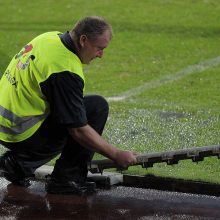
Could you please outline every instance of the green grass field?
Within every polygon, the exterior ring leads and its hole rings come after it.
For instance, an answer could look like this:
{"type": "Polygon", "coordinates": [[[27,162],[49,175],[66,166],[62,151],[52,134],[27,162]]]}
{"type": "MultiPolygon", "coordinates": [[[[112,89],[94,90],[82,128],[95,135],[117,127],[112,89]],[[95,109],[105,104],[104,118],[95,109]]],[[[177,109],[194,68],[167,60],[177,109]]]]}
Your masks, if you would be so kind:
{"type": "MultiPolygon", "coordinates": [[[[66,0],[58,1],[52,0],[24,1],[0,0],[0,73],[3,73],[11,57],[26,43],[40,33],[53,30],[65,31],[70,29],[75,22],[82,17],[89,15],[98,15],[103,16],[112,24],[114,32],[114,38],[106,50],[103,59],[98,59],[85,68],[86,82],[86,94],[94,93],[103,95],[108,98],[117,97],[122,100],[109,99],[110,109],[110,114],[104,134],[105,138],[114,144],[124,149],[129,149],[139,152],[154,152],[220,144],[220,73],[220,31],[219,27],[220,13],[220,0],[122,0],[79,0],[66,0]]],[[[165,164],[158,164],[147,170],[136,167],[129,168],[128,173],[149,174],[199,180],[220,183],[220,162],[217,158],[211,157],[197,164],[190,161],[183,161],[173,167],[165,164]]],[[[103,158],[97,154],[95,158],[103,158]]]]}

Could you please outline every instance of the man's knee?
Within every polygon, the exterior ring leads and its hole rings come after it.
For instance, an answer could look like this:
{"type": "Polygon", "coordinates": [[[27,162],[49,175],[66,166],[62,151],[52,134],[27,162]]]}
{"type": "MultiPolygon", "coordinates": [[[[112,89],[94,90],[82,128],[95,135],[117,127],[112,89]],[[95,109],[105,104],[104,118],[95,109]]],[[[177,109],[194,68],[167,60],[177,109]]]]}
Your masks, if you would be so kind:
{"type": "Polygon", "coordinates": [[[102,96],[96,95],[90,95],[84,97],[84,101],[88,123],[91,126],[100,134],[102,134],[104,127],[108,117],[109,107],[107,101],[102,96]]]}
{"type": "Polygon", "coordinates": [[[99,95],[88,95],[84,97],[84,102],[86,109],[87,113],[91,112],[90,111],[94,112],[94,111],[98,113],[99,112],[104,112],[108,114],[109,108],[109,106],[107,100],[103,97],[99,95]]]}

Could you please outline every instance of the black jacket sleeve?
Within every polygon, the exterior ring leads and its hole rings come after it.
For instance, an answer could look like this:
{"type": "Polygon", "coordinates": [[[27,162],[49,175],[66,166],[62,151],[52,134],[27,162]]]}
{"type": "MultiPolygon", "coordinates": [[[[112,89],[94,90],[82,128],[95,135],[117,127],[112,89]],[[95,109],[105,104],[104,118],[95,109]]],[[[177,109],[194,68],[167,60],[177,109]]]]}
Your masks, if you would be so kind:
{"type": "Polygon", "coordinates": [[[85,107],[83,101],[83,93],[84,83],[82,79],[76,74],[65,71],[66,72],[52,74],[48,79],[40,84],[42,92],[46,97],[48,102],[49,102],[51,114],[54,119],[59,123],[66,126],[71,127],[79,127],[83,126],[87,124],[87,120],[85,107]]]}

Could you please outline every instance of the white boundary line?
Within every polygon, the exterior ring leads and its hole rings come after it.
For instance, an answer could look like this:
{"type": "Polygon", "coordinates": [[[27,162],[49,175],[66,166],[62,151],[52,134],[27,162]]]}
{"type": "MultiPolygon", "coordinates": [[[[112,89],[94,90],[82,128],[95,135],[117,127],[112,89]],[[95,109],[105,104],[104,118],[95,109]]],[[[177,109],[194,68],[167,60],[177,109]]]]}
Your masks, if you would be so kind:
{"type": "Polygon", "coordinates": [[[168,75],[164,76],[157,80],[148,82],[143,84],[143,85],[133,88],[122,93],[117,96],[113,97],[107,97],[106,99],[109,101],[122,101],[131,97],[136,96],[142,93],[147,90],[155,88],[160,86],[180,79],[187,75],[189,75],[196,72],[201,72],[213,67],[214,67],[220,64],[220,56],[217,57],[205,60],[199,63],[194,65],[190,65],[183,69],[173,74],[168,75]]]}

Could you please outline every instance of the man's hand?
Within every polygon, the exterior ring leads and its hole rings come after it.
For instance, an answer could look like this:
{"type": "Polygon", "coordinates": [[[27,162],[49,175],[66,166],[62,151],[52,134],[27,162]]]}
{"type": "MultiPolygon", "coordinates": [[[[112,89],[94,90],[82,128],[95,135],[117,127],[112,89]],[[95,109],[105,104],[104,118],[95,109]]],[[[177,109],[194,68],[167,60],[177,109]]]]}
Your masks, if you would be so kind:
{"type": "Polygon", "coordinates": [[[127,167],[136,163],[137,163],[136,156],[136,154],[130,151],[119,150],[118,148],[118,150],[114,156],[113,160],[120,166],[124,168],[128,168],[127,167]]]}

